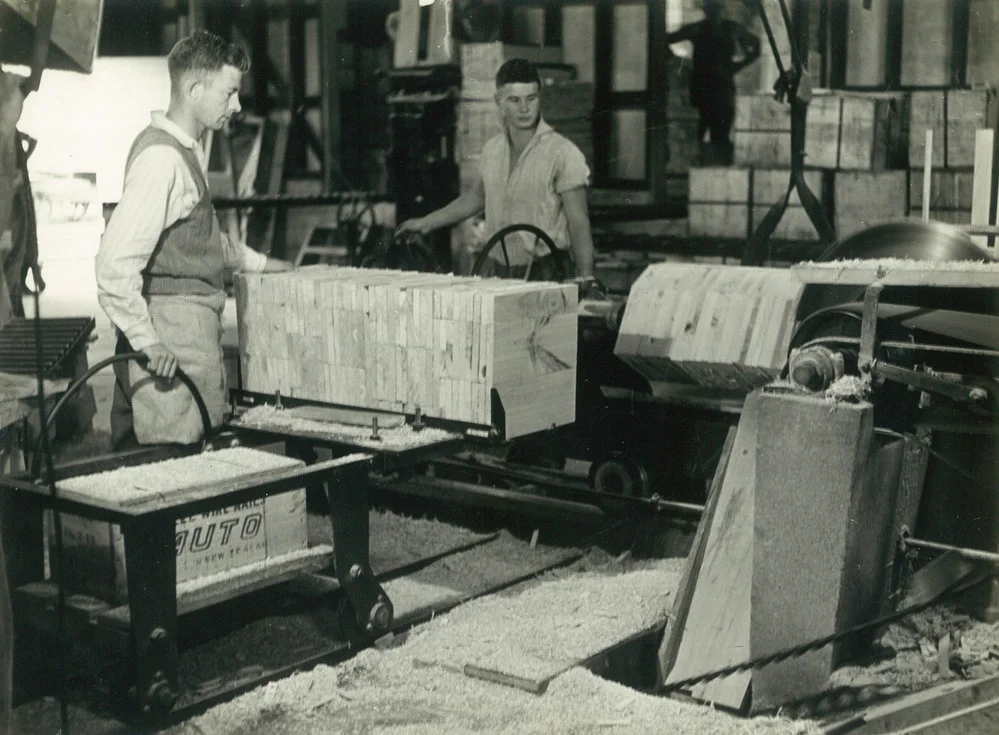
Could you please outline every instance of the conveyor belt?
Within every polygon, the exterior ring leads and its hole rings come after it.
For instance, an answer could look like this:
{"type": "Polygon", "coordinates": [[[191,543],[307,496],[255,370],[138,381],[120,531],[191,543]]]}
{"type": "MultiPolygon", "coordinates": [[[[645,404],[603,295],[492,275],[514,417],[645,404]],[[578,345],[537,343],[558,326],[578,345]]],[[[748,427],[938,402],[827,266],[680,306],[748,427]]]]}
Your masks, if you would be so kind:
{"type": "MultiPolygon", "coordinates": [[[[41,319],[42,343],[42,360],[43,374],[45,378],[71,377],[72,364],[66,364],[66,360],[86,342],[96,325],[93,317],[66,317],[41,319]]],[[[0,372],[27,375],[37,375],[38,365],[33,319],[16,318],[0,329],[0,372]]]]}

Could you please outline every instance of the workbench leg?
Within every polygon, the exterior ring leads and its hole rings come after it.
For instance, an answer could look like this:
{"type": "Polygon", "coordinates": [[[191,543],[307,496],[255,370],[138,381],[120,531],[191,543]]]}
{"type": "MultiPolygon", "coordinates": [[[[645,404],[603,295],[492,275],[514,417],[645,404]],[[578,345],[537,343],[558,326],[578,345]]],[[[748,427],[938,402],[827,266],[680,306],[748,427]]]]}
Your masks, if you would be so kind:
{"type": "Polygon", "coordinates": [[[140,715],[147,717],[167,712],[173,707],[178,695],[177,672],[177,624],[175,522],[169,516],[156,515],[149,518],[138,518],[123,526],[132,642],[135,660],[135,690],[132,699],[140,715]]]}
{"type": "Polygon", "coordinates": [[[374,638],[386,632],[392,623],[393,609],[388,597],[375,579],[370,567],[369,554],[369,509],[367,475],[369,469],[367,463],[357,463],[332,471],[325,482],[330,507],[333,530],[334,560],[337,577],[353,610],[355,626],[374,638]]]}

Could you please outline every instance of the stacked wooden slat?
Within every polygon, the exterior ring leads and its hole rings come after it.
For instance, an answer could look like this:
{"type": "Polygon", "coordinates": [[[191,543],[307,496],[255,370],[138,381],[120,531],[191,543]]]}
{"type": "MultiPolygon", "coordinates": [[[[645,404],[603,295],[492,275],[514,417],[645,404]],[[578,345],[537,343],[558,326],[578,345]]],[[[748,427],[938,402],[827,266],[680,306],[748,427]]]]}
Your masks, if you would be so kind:
{"type": "Polygon", "coordinates": [[[904,98],[890,95],[861,95],[825,94],[816,96],[809,104],[806,129],[806,164],[811,167],[833,170],[880,170],[904,164],[901,146],[901,122],[905,111],[904,98]]]}
{"type": "MultiPolygon", "coordinates": [[[[305,549],[308,543],[304,489],[176,520],[177,582],[217,574],[305,549]]],[[[126,507],[169,499],[173,495],[214,482],[233,481],[272,471],[302,466],[301,461],[247,448],[234,448],[59,480],[59,490],[63,495],[84,501],[89,498],[126,507]]],[[[121,604],[128,598],[124,539],[120,526],[64,513],[62,517],[64,552],[62,579],[70,589],[121,604]]]]}
{"type": "Polygon", "coordinates": [[[457,277],[450,275],[363,269],[314,267],[283,274],[241,274],[236,281],[243,388],[255,392],[274,393],[330,403],[413,414],[418,406],[424,415],[480,426],[499,425],[509,438],[574,421],[577,287],[573,285],[457,277]],[[494,412],[494,391],[502,405],[502,416],[494,412]]]}
{"type": "MultiPolygon", "coordinates": [[[[748,237],[774,204],[784,196],[790,181],[790,170],[782,169],[704,167],[690,169],[688,213],[689,231],[692,236],[715,237],[740,239],[748,237]]],[[[819,238],[795,190],[790,196],[787,207],[772,236],[779,239],[810,241],[819,238]]],[[[806,183],[818,200],[823,201],[823,172],[809,169],[805,174],[806,183]]]]}
{"type": "MultiPolygon", "coordinates": [[[[956,224],[967,224],[971,222],[972,197],[974,174],[972,170],[953,169],[933,170],[931,174],[929,215],[931,219],[942,222],[956,224]]],[[[913,217],[921,217],[923,205],[923,189],[924,175],[921,169],[912,169],[909,178],[909,215],[913,217]]]]}
{"type": "Polygon", "coordinates": [[[734,162],[738,165],[754,167],[786,167],[790,165],[790,114],[788,105],[777,102],[771,94],[737,95],[732,138],[734,146],[734,162]]]}
{"type": "Polygon", "coordinates": [[[786,270],[730,266],[710,266],[675,263],[662,263],[648,267],[632,288],[615,347],[615,355],[653,382],[688,382],[707,387],[743,390],[767,383],[775,377],[785,362],[801,287],[786,270]]]}

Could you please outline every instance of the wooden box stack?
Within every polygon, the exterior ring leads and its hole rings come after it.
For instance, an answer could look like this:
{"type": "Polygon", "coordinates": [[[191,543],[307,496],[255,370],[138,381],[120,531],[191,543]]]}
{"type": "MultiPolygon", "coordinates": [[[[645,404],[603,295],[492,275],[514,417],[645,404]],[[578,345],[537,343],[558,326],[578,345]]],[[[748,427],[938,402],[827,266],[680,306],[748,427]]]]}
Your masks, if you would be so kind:
{"type": "MultiPolygon", "coordinates": [[[[970,224],[971,218],[973,181],[974,177],[972,170],[934,170],[931,174],[931,183],[929,215],[932,220],[954,224],[970,224]]],[[[922,217],[924,172],[919,169],[912,169],[909,178],[909,216],[914,217],[922,217]]]]}
{"type": "Polygon", "coordinates": [[[507,439],[575,421],[577,286],[368,269],[314,267],[283,274],[239,274],[236,289],[243,385],[245,390],[284,395],[342,405],[412,414],[418,406],[424,415],[482,427],[496,425],[507,439]]]}
{"type": "Polygon", "coordinates": [[[884,95],[861,95],[823,94],[815,97],[809,104],[806,128],[806,166],[834,170],[881,170],[905,163],[900,160],[901,121],[904,110],[903,99],[884,95]]]}
{"type": "Polygon", "coordinates": [[[492,99],[486,100],[462,99],[458,102],[457,113],[456,145],[459,162],[477,161],[485,142],[502,131],[496,102],[492,99]]]}
{"type": "MultiPolygon", "coordinates": [[[[308,545],[304,488],[202,515],[179,519],[176,523],[177,576],[178,583],[281,557],[306,549],[308,545]]],[[[68,496],[101,498],[135,505],[145,495],[155,499],[215,481],[233,481],[264,472],[303,465],[301,461],[245,448],[233,448],[61,480],[58,489],[68,496]]],[[[63,579],[69,589],[117,604],[127,602],[127,584],[124,539],[120,526],[63,513],[62,519],[64,550],[63,579]]]]}
{"type": "Polygon", "coordinates": [[[729,238],[746,238],[749,234],[749,212],[748,205],[752,169],[737,167],[704,167],[689,169],[689,196],[688,211],[689,231],[691,236],[729,238]]]}
{"type": "Polygon", "coordinates": [[[734,146],[734,162],[740,166],[763,167],[788,167],[790,163],[790,115],[789,106],[778,102],[770,94],[737,95],[732,138],[734,146]]]}
{"type": "Polygon", "coordinates": [[[834,193],[835,199],[835,224],[837,237],[841,239],[873,225],[905,217],[907,213],[907,173],[904,169],[878,172],[836,172],[835,177],[834,193]]]}
{"type": "MultiPolygon", "coordinates": [[[[690,236],[742,239],[748,237],[774,204],[784,195],[790,180],[790,169],[704,167],[690,169],[688,216],[690,236]]],[[[818,236],[807,214],[802,207],[797,193],[793,192],[784,213],[773,234],[774,239],[814,241],[818,236]]],[[[809,169],[804,175],[809,188],[821,202],[823,198],[823,172],[809,169]]]]}
{"type": "Polygon", "coordinates": [[[913,168],[923,167],[926,159],[925,142],[925,130],[933,130],[933,142],[932,163],[934,168],[970,168],[974,166],[975,131],[984,128],[995,128],[998,107],[994,88],[972,90],[920,91],[911,93],[911,110],[909,148],[909,165],[913,168]]]}
{"type": "Polygon", "coordinates": [[[797,304],[802,288],[786,269],[670,263],[648,265],[632,288],[615,347],[614,354],[652,382],[684,382],[711,388],[746,390],[769,382],[778,374],[786,359],[797,304]]]}
{"type": "MultiPolygon", "coordinates": [[[[777,201],[784,195],[790,180],[790,170],[770,169],[755,169],[752,173],[752,192],[751,209],[753,230],[758,225],[777,201]]],[[[818,235],[795,190],[791,195],[784,213],[771,237],[784,240],[814,241],[818,239],[818,235]]],[[[806,170],[804,176],[808,188],[820,202],[824,204],[823,172],[816,170],[806,170]]]]}

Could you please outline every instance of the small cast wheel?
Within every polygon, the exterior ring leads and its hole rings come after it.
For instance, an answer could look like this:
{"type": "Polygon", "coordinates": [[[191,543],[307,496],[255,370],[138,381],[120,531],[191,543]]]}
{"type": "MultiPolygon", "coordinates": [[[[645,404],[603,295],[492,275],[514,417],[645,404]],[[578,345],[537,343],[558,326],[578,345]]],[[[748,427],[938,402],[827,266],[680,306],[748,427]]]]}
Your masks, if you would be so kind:
{"type": "Polygon", "coordinates": [[[593,464],[590,471],[590,484],[596,491],[628,497],[650,497],[651,485],[648,473],[643,466],[636,461],[622,454],[614,454],[593,464]]]}
{"type": "Polygon", "coordinates": [[[514,233],[525,232],[534,237],[531,259],[528,263],[523,277],[524,281],[553,279],[559,281],[564,281],[569,277],[571,270],[569,259],[566,253],[556,247],[552,239],[541,229],[531,224],[521,223],[510,225],[500,229],[490,237],[476,258],[472,268],[472,275],[480,275],[492,251],[498,248],[503,258],[491,257],[495,262],[494,275],[503,278],[514,277],[515,266],[511,263],[506,238],[514,233]],[[534,267],[539,259],[537,252],[539,244],[545,245],[552,256],[555,273],[547,278],[534,267]]]}

